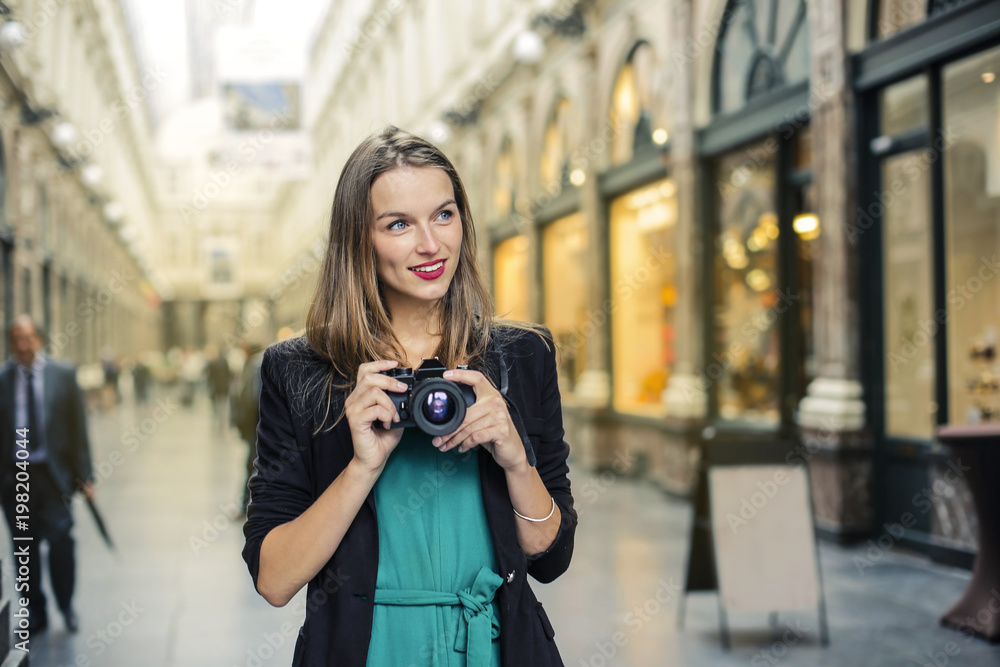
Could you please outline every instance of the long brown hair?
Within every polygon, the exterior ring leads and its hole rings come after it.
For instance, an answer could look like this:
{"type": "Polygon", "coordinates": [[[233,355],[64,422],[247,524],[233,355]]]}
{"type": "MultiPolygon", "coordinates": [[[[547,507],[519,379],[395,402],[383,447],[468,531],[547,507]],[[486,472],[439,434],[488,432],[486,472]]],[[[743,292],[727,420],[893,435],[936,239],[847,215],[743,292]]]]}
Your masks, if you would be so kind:
{"type": "Polygon", "coordinates": [[[465,361],[485,360],[492,333],[494,303],[477,264],[477,241],[469,202],[463,183],[451,161],[435,146],[423,139],[391,126],[365,139],[355,150],[345,164],[338,182],[331,211],[328,246],[306,322],[306,338],[311,348],[332,365],[327,394],[327,415],[333,390],[349,390],[353,385],[359,365],[379,359],[394,359],[406,366],[405,352],[392,327],[391,315],[386,305],[377,275],[373,235],[372,185],[379,176],[398,167],[435,167],[443,170],[451,180],[462,226],[463,237],[455,275],[440,305],[441,341],[436,355],[448,368],[465,361]]]}

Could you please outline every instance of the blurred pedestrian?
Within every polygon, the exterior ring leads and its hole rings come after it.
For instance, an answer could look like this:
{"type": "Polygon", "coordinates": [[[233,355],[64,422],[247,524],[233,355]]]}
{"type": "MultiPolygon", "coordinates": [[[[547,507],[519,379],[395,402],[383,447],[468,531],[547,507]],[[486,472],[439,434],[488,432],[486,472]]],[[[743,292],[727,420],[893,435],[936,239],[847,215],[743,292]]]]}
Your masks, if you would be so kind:
{"type": "Polygon", "coordinates": [[[185,349],[182,354],[179,369],[179,378],[181,382],[181,405],[189,408],[193,406],[199,383],[202,381],[205,369],[205,358],[199,350],[191,349],[185,349]]]}
{"type": "Polygon", "coordinates": [[[76,569],[71,500],[77,491],[93,498],[91,461],[83,397],[72,366],[49,359],[43,354],[43,336],[29,316],[22,314],[13,320],[7,331],[13,358],[0,369],[0,498],[12,536],[32,539],[13,542],[18,566],[23,564],[20,554],[25,553],[28,571],[27,586],[22,594],[28,600],[29,630],[39,633],[48,626],[47,599],[42,589],[42,541],[48,542],[49,575],[56,600],[69,632],[78,631],[78,619],[72,604],[76,569]]]}
{"type": "Polygon", "coordinates": [[[329,246],[307,320],[306,335],[269,347],[262,360],[256,470],[252,478],[244,555],[258,591],[273,605],[283,605],[308,584],[308,609],[295,651],[296,665],[378,667],[411,664],[481,667],[562,666],[550,623],[528,584],[526,573],[546,584],[562,574],[571,561],[576,521],[569,481],[554,349],[548,332],[536,326],[495,321],[492,299],[477,264],[476,235],[464,186],[450,161],[432,144],[392,127],[365,140],[347,161],[336,189],[329,229],[329,246]],[[401,418],[389,394],[401,399],[408,387],[384,371],[417,366],[433,357],[450,370],[443,377],[473,391],[474,402],[457,395],[458,387],[447,382],[429,396],[423,414],[452,432],[390,427],[401,418]],[[469,403],[462,421],[457,405],[469,403]]]}
{"type": "Polygon", "coordinates": [[[102,401],[102,407],[108,409],[120,403],[121,397],[119,383],[120,371],[120,367],[115,357],[113,349],[107,346],[102,349],[101,356],[101,365],[104,376],[104,381],[102,401]]]}
{"type": "Polygon", "coordinates": [[[208,391],[212,406],[213,421],[217,432],[224,435],[227,431],[227,409],[232,379],[229,365],[225,356],[213,345],[206,347],[206,356],[208,360],[205,369],[208,391]]]}
{"type": "Polygon", "coordinates": [[[137,405],[142,406],[148,404],[152,378],[151,370],[140,355],[137,357],[132,369],[133,385],[134,394],[137,405]]]}

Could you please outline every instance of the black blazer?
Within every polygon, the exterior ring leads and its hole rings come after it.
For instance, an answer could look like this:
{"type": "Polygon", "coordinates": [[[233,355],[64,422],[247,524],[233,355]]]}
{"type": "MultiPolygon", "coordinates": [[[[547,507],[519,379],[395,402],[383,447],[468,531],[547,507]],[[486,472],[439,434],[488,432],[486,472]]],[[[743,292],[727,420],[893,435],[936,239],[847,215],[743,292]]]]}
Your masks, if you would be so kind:
{"type": "MultiPolygon", "coordinates": [[[[77,383],[75,369],[70,365],[47,358],[43,370],[43,415],[49,468],[60,493],[67,498],[79,489],[82,483],[91,479],[91,460],[83,396],[77,383]]],[[[0,491],[6,495],[15,484],[15,431],[14,416],[17,363],[10,359],[0,370],[0,491]]]]}
{"type": "MultiPolygon", "coordinates": [[[[563,513],[558,535],[548,550],[527,560],[517,541],[515,520],[503,470],[484,449],[478,455],[485,509],[504,583],[496,594],[501,611],[501,651],[503,664],[517,667],[562,665],[545,612],[528,585],[526,573],[547,584],[566,571],[572,555],[577,519],[571,493],[554,351],[538,334],[505,328],[500,338],[509,374],[508,399],[518,408],[537,457],[537,471],[563,513]]],[[[256,586],[261,543],[270,530],[296,518],[311,505],[350,462],[354,451],[346,418],[332,430],[311,435],[326,409],[309,397],[324,394],[328,364],[310,348],[303,337],[272,345],[265,353],[261,370],[260,421],[258,426],[256,471],[250,482],[251,499],[244,528],[246,543],[243,554],[256,586]]],[[[373,493],[369,495],[332,558],[308,585],[304,623],[295,646],[294,667],[365,666],[372,630],[373,606],[378,560],[378,536],[373,493]]],[[[332,413],[338,415],[343,396],[335,398],[332,413]]]]}

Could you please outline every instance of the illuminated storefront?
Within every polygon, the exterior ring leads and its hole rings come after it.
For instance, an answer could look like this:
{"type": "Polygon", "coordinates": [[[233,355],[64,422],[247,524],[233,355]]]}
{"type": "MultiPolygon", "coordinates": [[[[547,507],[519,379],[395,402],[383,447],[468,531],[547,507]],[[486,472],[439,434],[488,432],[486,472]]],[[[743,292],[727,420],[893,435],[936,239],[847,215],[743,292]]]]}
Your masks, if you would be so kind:
{"type": "Polygon", "coordinates": [[[588,338],[586,334],[588,319],[587,297],[589,281],[586,254],[589,241],[585,221],[580,213],[575,213],[550,223],[543,228],[542,237],[543,294],[544,304],[543,321],[552,333],[560,352],[559,358],[560,384],[565,402],[572,402],[577,385],[586,369],[588,350],[588,338]]]}
{"type": "Polygon", "coordinates": [[[673,231],[676,220],[676,187],[670,179],[663,179],[613,199],[610,205],[610,281],[614,306],[611,319],[613,405],[616,411],[658,417],[664,415],[663,396],[674,361],[674,334],[672,312],[677,296],[673,251],[674,247],[673,231]]]}
{"type": "MultiPolygon", "coordinates": [[[[572,36],[550,36],[543,59],[530,65],[538,87],[527,97],[523,79],[513,75],[485,105],[484,133],[467,153],[487,145],[492,172],[479,193],[491,215],[486,234],[499,313],[544,323],[555,337],[568,440],[579,463],[602,471],[630,462],[629,474],[646,474],[669,493],[690,494],[707,452],[727,451],[746,461],[786,460],[808,466],[818,533],[836,541],[864,540],[912,506],[912,498],[940,478],[935,434],[941,425],[999,419],[998,356],[1000,293],[991,249],[1000,247],[1000,4],[987,1],[835,0],[700,1],[633,4],[615,14],[583,17],[598,36],[587,49],[572,36]]],[[[975,548],[969,491],[959,484],[953,496],[937,497],[902,541],[958,562],[975,548]]]]}
{"type": "Polygon", "coordinates": [[[1000,368],[996,355],[1000,310],[996,249],[1000,248],[1000,27],[1000,5],[991,2],[911,3],[886,0],[872,3],[867,48],[855,56],[854,71],[859,111],[860,165],[857,209],[846,232],[861,254],[861,283],[875,287],[861,295],[865,385],[871,426],[875,439],[875,522],[879,525],[910,510],[917,519],[902,540],[945,561],[969,563],[976,548],[973,508],[965,481],[948,486],[948,493],[925,494],[928,501],[914,511],[914,501],[927,489],[940,488],[947,465],[947,451],[936,447],[937,429],[945,425],[981,423],[1000,420],[1000,368]]]}
{"type": "Polygon", "coordinates": [[[494,290],[496,313],[502,317],[515,320],[530,321],[531,317],[528,299],[529,289],[528,275],[527,271],[529,262],[527,237],[518,234],[495,245],[493,262],[494,270],[494,290]]]}
{"type": "Polygon", "coordinates": [[[745,2],[732,4],[716,50],[712,96],[714,118],[700,133],[700,151],[711,182],[703,184],[705,211],[706,284],[711,286],[704,312],[706,360],[702,378],[708,387],[708,415],[722,443],[731,437],[751,447],[753,442],[796,438],[795,411],[816,368],[811,356],[813,247],[822,233],[822,224],[812,205],[811,137],[808,112],[788,116],[788,110],[807,110],[809,45],[806,3],[802,0],[779,0],[773,3],[745,2]],[[773,24],[760,24],[760,16],[772,16],[773,24]]]}

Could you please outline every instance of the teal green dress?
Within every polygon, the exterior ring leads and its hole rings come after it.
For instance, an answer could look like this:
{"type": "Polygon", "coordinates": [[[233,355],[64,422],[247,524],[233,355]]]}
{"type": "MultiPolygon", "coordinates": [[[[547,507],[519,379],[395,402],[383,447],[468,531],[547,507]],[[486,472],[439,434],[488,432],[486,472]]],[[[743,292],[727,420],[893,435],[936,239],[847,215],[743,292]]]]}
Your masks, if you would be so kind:
{"type": "Polygon", "coordinates": [[[404,667],[412,664],[439,667],[500,667],[499,607],[494,595],[502,583],[483,502],[476,450],[462,454],[438,451],[430,442],[431,437],[414,428],[407,428],[375,485],[375,503],[378,520],[379,554],[372,635],[367,658],[367,667],[404,667]]]}

